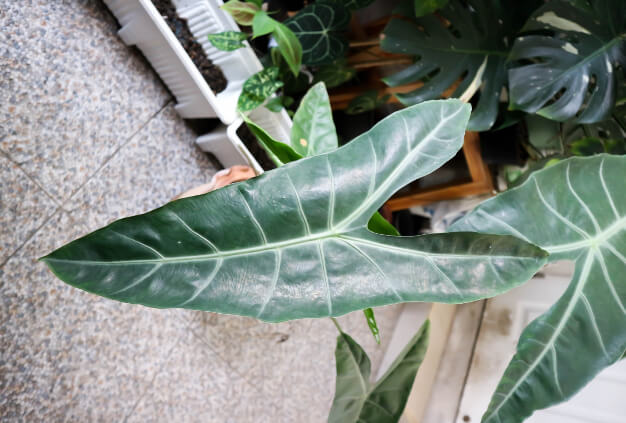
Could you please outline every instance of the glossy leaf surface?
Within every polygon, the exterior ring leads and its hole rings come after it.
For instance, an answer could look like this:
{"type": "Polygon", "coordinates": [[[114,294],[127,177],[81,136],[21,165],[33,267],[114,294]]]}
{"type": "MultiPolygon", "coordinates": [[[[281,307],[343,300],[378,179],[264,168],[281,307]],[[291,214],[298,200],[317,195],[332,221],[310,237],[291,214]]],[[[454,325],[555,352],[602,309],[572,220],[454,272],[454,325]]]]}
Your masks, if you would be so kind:
{"type": "Polygon", "coordinates": [[[302,63],[309,65],[319,65],[329,63],[344,55],[348,47],[348,41],[345,33],[350,20],[350,12],[340,3],[328,3],[320,2],[306,6],[293,17],[285,21],[286,26],[291,29],[301,44],[303,52],[302,63]]]}
{"type": "Polygon", "coordinates": [[[510,98],[512,107],[531,113],[537,113],[547,118],[559,121],[573,120],[583,123],[599,122],[608,118],[616,99],[615,78],[618,64],[626,65],[626,3],[622,0],[610,0],[594,1],[592,6],[585,8],[575,6],[567,1],[550,1],[535,12],[524,28],[532,34],[519,37],[516,41],[511,52],[510,61],[523,61],[523,64],[509,71],[510,98]],[[536,35],[533,31],[549,31],[547,35],[536,35]]]}
{"type": "Polygon", "coordinates": [[[429,333],[429,321],[427,320],[394,361],[387,372],[372,386],[369,381],[371,371],[369,358],[363,349],[348,335],[342,332],[338,337],[335,355],[336,359],[337,375],[335,396],[328,420],[329,423],[394,423],[398,421],[404,409],[417,372],[424,358],[427,349],[429,333]]]}
{"type": "Polygon", "coordinates": [[[208,38],[212,45],[216,48],[223,51],[233,51],[238,49],[244,47],[243,41],[247,39],[247,34],[242,32],[232,31],[226,31],[221,33],[209,34],[208,38]]]}
{"type": "Polygon", "coordinates": [[[404,301],[467,302],[501,293],[529,279],[545,261],[545,252],[516,238],[467,233],[401,237],[393,237],[371,233],[366,226],[372,215],[396,191],[408,183],[431,172],[453,157],[461,147],[471,107],[456,100],[426,102],[397,112],[383,120],[367,132],[333,152],[292,162],[247,181],[231,185],[204,195],[178,200],[146,214],[123,219],[54,251],[44,259],[57,276],[76,287],[113,299],[161,308],[178,307],[249,316],[272,322],[299,318],[337,316],[360,309],[404,301]]]}
{"type": "Polygon", "coordinates": [[[303,98],[293,118],[293,124],[291,132],[291,146],[298,153],[303,156],[310,156],[330,152],[338,148],[338,141],[336,131],[332,117],[332,111],[328,95],[325,87],[323,83],[318,83],[311,88],[303,98]]]}
{"type": "Polygon", "coordinates": [[[585,158],[571,158],[534,173],[521,185],[485,202],[455,225],[452,230],[474,230],[488,233],[511,234],[540,246],[550,253],[549,261],[572,260],[576,262],[574,276],[566,292],[552,307],[529,325],[522,334],[515,355],[509,365],[483,418],[485,422],[520,422],[536,410],[564,401],[572,396],[604,368],[617,360],[626,348],[626,281],[623,276],[626,265],[626,198],[623,185],[626,172],[626,156],[601,155],[585,158]]]}
{"type": "Polygon", "coordinates": [[[282,81],[278,80],[279,71],[277,67],[268,67],[258,72],[250,77],[244,82],[241,94],[238,100],[238,109],[241,111],[250,111],[261,105],[267,98],[283,85],[282,81]]]}

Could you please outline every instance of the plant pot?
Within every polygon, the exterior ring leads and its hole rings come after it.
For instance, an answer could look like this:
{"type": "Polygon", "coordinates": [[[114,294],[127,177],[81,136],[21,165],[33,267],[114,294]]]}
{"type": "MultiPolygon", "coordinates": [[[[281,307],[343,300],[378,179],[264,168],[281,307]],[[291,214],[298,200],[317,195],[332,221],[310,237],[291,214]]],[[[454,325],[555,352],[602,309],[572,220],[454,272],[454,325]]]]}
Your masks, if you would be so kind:
{"type": "Polygon", "coordinates": [[[103,0],[117,18],[122,28],[118,32],[125,44],[138,47],[177,99],[176,111],[184,118],[211,118],[216,117],[226,124],[234,122],[237,117],[236,103],[243,83],[248,77],[262,69],[262,65],[250,47],[246,47],[232,52],[223,52],[216,49],[208,42],[207,34],[212,33],[239,29],[230,16],[218,8],[223,3],[219,0],[181,0],[173,2],[180,17],[188,21],[189,28],[195,38],[202,46],[208,58],[227,75],[228,83],[226,89],[216,95],[211,89],[167,24],[150,0],[103,0]]]}
{"type": "MultiPolygon", "coordinates": [[[[246,47],[230,52],[223,52],[213,47],[207,38],[208,34],[232,30],[239,32],[239,28],[230,15],[218,8],[224,3],[220,0],[172,0],[178,15],[186,21],[192,35],[201,46],[212,63],[220,68],[229,81],[226,89],[216,95],[211,89],[185,50],[150,0],[104,0],[122,26],[118,34],[127,45],[136,45],[142,52],[175,96],[178,103],[175,107],[180,116],[187,119],[217,117],[225,125],[206,135],[199,137],[197,142],[201,149],[214,154],[224,166],[249,165],[260,174],[263,170],[236,133],[242,122],[237,113],[237,102],[245,79],[264,68],[251,47],[245,41],[246,47]]],[[[290,134],[291,120],[284,110],[277,114],[261,107],[250,113],[250,118],[278,140],[287,140],[290,134]]]]}
{"type": "MultiPolygon", "coordinates": [[[[264,168],[246,146],[238,132],[244,123],[242,119],[240,118],[228,126],[223,125],[212,132],[208,134],[198,137],[197,144],[202,150],[211,153],[217,157],[224,167],[230,167],[236,165],[246,165],[252,167],[258,175],[264,172],[264,168]]],[[[288,115],[284,109],[277,113],[274,113],[262,107],[260,107],[249,113],[249,118],[259,125],[264,129],[276,140],[289,140],[292,122],[288,115]]]]}

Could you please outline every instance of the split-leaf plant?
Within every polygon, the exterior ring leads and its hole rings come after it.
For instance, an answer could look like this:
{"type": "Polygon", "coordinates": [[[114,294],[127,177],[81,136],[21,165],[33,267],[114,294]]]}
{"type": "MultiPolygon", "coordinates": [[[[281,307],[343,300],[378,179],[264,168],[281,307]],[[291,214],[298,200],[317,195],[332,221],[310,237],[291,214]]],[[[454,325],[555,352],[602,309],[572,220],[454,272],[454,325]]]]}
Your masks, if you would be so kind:
{"type": "Polygon", "coordinates": [[[619,68],[626,66],[626,56],[623,49],[626,43],[626,4],[621,0],[559,0],[522,2],[507,0],[452,0],[435,14],[416,17],[402,8],[405,17],[392,19],[385,29],[381,47],[391,52],[415,55],[415,63],[383,80],[393,86],[422,80],[423,87],[397,96],[404,104],[414,104],[446,94],[467,100],[474,98],[476,105],[469,127],[474,130],[489,130],[497,120],[500,100],[509,101],[509,108],[537,114],[558,121],[571,120],[582,123],[598,122],[607,118],[615,104],[616,75],[619,68]]]}
{"type": "Polygon", "coordinates": [[[534,173],[521,185],[485,202],[452,227],[451,231],[472,231],[513,235],[541,247],[549,253],[548,262],[571,260],[575,262],[575,271],[568,289],[551,308],[529,324],[520,337],[517,350],[493,396],[482,422],[520,422],[535,411],[563,401],[571,397],[604,368],[621,358],[626,349],[626,282],[623,275],[626,265],[626,198],[623,194],[623,184],[626,173],[626,156],[603,155],[582,158],[571,158],[534,173]]]}

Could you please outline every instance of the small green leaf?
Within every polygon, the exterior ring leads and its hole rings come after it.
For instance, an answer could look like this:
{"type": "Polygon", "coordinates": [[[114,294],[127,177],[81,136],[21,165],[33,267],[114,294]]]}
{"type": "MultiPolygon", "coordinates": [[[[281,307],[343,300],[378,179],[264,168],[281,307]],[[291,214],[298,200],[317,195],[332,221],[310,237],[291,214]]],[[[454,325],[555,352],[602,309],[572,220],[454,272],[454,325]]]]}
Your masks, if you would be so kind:
{"type": "Polygon", "coordinates": [[[332,116],[332,111],[327,93],[323,83],[318,83],[309,90],[302,100],[294,116],[293,125],[291,132],[291,145],[293,149],[303,156],[310,156],[325,153],[335,150],[338,146],[338,140],[332,116]]]}
{"type": "Polygon", "coordinates": [[[252,22],[253,38],[269,34],[273,32],[278,22],[272,18],[264,11],[260,11],[255,14],[252,22]]]}
{"type": "Polygon", "coordinates": [[[378,344],[380,344],[380,335],[379,331],[375,317],[374,312],[372,308],[368,308],[363,310],[367,323],[373,336],[377,343],[378,344]]]}
{"type": "Polygon", "coordinates": [[[588,156],[605,152],[604,144],[599,138],[591,137],[585,137],[571,143],[570,145],[571,153],[576,156],[588,156]]]}
{"type": "Polygon", "coordinates": [[[286,26],[281,23],[277,22],[273,31],[273,35],[278,45],[278,49],[286,61],[294,76],[298,75],[302,62],[303,51],[300,42],[293,32],[286,26]]]}
{"type": "Polygon", "coordinates": [[[300,11],[293,17],[285,21],[288,28],[292,30],[302,46],[302,63],[309,65],[318,65],[330,63],[344,55],[348,48],[348,41],[345,35],[350,19],[350,13],[341,3],[324,3],[320,2],[309,5],[300,11]]]}
{"type": "Polygon", "coordinates": [[[238,24],[248,26],[252,25],[253,19],[255,15],[261,8],[254,3],[238,1],[239,0],[231,0],[220,7],[225,11],[231,15],[238,24]]]}
{"type": "Polygon", "coordinates": [[[389,98],[389,95],[386,95],[378,99],[378,90],[368,90],[362,94],[352,99],[349,104],[345,112],[350,115],[358,114],[373,110],[382,105],[386,103],[389,98]]]}
{"type": "Polygon", "coordinates": [[[348,66],[345,60],[340,60],[330,64],[320,66],[314,74],[314,83],[320,82],[324,82],[328,88],[336,87],[344,83],[353,78],[356,74],[356,70],[348,66]]]}
{"type": "Polygon", "coordinates": [[[427,349],[429,333],[429,321],[427,320],[394,361],[387,372],[372,386],[369,381],[371,371],[369,358],[363,349],[346,333],[341,332],[337,340],[337,347],[335,352],[337,372],[335,396],[328,420],[329,423],[394,423],[398,421],[405,407],[418,370],[424,358],[427,349]]]}
{"type": "Polygon", "coordinates": [[[281,111],[283,108],[283,98],[278,96],[271,98],[266,102],[265,107],[269,110],[276,113],[281,111]]]}
{"type": "Polygon", "coordinates": [[[303,157],[296,152],[288,145],[282,142],[276,140],[263,129],[244,115],[244,121],[253,134],[254,134],[261,145],[266,151],[274,163],[279,167],[287,163],[301,159],[303,157]]]}
{"type": "Polygon", "coordinates": [[[414,11],[416,17],[421,17],[430,14],[436,10],[441,8],[447,4],[449,0],[414,0],[414,11]]]}
{"type": "Polygon", "coordinates": [[[241,111],[249,111],[259,106],[273,93],[283,85],[283,83],[277,79],[279,71],[277,67],[269,67],[253,75],[245,81],[243,88],[238,101],[238,109],[241,111]]]}
{"type": "Polygon", "coordinates": [[[212,45],[216,48],[223,51],[233,51],[238,49],[244,47],[243,41],[247,39],[247,34],[242,32],[232,31],[226,31],[221,33],[209,34],[208,38],[212,45]]]}

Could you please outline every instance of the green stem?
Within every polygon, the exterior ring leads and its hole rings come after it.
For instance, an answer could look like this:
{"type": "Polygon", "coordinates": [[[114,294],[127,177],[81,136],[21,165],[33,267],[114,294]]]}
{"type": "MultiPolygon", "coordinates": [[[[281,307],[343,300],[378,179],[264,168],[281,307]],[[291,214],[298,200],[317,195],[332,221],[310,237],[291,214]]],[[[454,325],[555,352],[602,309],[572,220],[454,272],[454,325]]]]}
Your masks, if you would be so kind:
{"type": "Polygon", "coordinates": [[[334,317],[330,317],[331,320],[334,324],[338,331],[342,334],[344,333],[342,329],[337,321],[334,317]]]}

